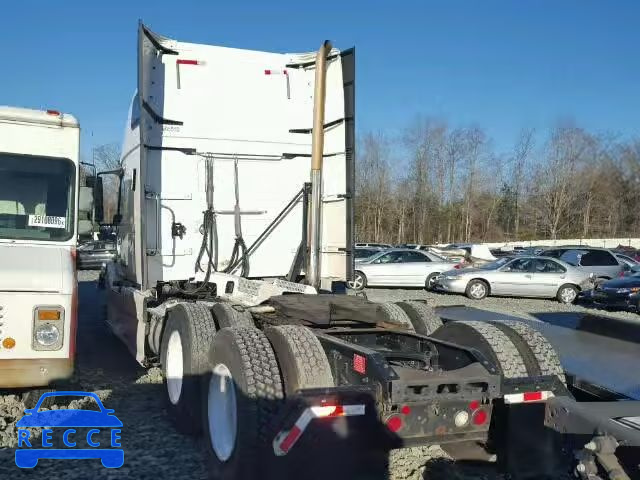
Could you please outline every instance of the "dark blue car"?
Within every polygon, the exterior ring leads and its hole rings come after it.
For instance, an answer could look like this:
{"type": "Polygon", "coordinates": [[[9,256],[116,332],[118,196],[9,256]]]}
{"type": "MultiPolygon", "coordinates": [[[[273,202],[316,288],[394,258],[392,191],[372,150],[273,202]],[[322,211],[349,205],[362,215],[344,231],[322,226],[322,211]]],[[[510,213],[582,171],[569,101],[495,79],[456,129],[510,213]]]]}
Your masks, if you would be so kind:
{"type": "MultiPolygon", "coordinates": [[[[119,447],[120,429],[124,424],[113,414],[114,410],[105,408],[97,395],[90,392],[49,392],[42,395],[34,408],[25,410],[25,416],[17,422],[18,432],[18,448],[15,454],[16,465],[22,468],[34,468],[40,458],[63,459],[88,459],[99,458],[104,466],[108,468],[120,468],[124,462],[124,451],[119,447]],[[69,396],[90,397],[94,399],[99,407],[99,411],[72,409],[64,409],[44,411],[38,411],[44,400],[53,396],[69,396]],[[63,437],[65,443],[69,448],[60,449],[46,448],[33,448],[29,441],[29,433],[25,428],[46,428],[67,429],[63,437]],[[92,427],[86,437],[89,448],[75,448],[76,442],[71,443],[67,441],[69,433],[75,433],[74,427],[92,427]],[[91,432],[100,433],[98,427],[111,429],[111,448],[96,448],[99,444],[93,442],[91,432]],[[19,448],[26,444],[28,448],[19,448]]],[[[43,438],[43,447],[48,438],[43,438]]]]}

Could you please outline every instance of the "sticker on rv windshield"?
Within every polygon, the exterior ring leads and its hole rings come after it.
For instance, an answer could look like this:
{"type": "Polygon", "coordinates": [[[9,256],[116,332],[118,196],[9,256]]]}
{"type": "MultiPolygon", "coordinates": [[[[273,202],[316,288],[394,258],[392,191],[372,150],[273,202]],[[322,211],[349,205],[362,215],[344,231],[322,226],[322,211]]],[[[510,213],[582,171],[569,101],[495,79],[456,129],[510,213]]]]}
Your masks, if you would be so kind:
{"type": "Polygon", "coordinates": [[[28,226],[36,227],[55,228],[62,229],[66,228],[66,218],[64,217],[53,216],[39,215],[29,215],[28,220],[28,226]]]}

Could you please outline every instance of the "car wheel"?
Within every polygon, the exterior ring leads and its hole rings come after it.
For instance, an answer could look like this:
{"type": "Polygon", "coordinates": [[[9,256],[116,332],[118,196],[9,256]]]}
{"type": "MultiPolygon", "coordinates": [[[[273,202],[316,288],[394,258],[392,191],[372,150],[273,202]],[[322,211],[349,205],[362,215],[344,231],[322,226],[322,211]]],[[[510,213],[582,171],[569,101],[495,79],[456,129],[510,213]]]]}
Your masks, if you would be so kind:
{"type": "Polygon", "coordinates": [[[367,280],[365,274],[357,270],[354,274],[354,280],[347,282],[348,287],[356,291],[361,291],[365,288],[367,284],[367,280]]]}
{"type": "Polygon", "coordinates": [[[466,296],[471,299],[476,300],[481,300],[485,298],[489,293],[489,287],[485,281],[476,279],[470,281],[467,286],[465,292],[466,296]]]}
{"type": "Polygon", "coordinates": [[[570,285],[562,285],[559,289],[556,297],[559,302],[565,304],[570,304],[574,303],[578,295],[578,289],[574,285],[570,285]]]}
{"type": "Polygon", "coordinates": [[[428,292],[434,289],[436,283],[436,279],[440,274],[440,272],[436,272],[429,274],[426,279],[425,288],[428,292]]]}

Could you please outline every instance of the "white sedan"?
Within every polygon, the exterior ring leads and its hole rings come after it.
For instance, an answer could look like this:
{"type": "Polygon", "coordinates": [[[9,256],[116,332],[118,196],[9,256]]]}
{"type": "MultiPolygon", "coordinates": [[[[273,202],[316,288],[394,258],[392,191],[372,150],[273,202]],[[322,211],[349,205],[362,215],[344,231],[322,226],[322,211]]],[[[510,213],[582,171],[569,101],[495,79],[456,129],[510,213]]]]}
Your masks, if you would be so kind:
{"type": "Polygon", "coordinates": [[[454,263],[430,252],[410,249],[395,249],[382,252],[364,261],[356,263],[354,279],[348,286],[358,292],[368,286],[423,287],[430,290],[434,285],[435,279],[443,272],[456,268],[454,263]]]}

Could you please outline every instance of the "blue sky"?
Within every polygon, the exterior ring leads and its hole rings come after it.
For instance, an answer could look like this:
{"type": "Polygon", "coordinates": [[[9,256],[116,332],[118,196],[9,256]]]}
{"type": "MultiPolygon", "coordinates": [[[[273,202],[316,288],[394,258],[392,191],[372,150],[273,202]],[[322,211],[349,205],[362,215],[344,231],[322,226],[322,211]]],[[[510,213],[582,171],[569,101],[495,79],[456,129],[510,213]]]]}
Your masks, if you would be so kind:
{"type": "Polygon", "coordinates": [[[126,112],[136,81],[136,30],[139,17],[155,31],[180,40],[262,50],[285,51],[315,50],[326,37],[340,48],[357,47],[357,131],[374,130],[395,135],[418,114],[445,117],[452,125],[475,124],[485,127],[498,150],[509,150],[520,129],[532,126],[542,133],[559,120],[571,119],[590,130],[622,133],[625,137],[637,135],[640,112],[640,1],[545,0],[531,1],[466,0],[417,1],[326,1],[318,17],[311,2],[291,1],[234,2],[196,1],[37,1],[23,0],[19,2],[3,2],[0,29],[3,50],[0,83],[0,104],[40,108],[55,108],[75,114],[81,120],[84,152],[96,144],[121,141],[126,112]]]}

